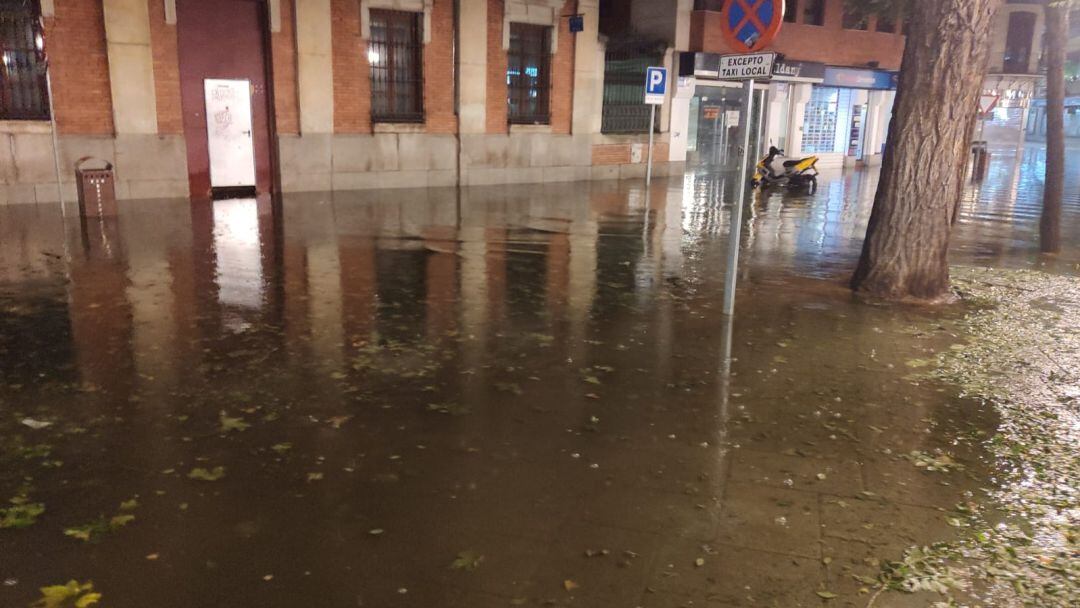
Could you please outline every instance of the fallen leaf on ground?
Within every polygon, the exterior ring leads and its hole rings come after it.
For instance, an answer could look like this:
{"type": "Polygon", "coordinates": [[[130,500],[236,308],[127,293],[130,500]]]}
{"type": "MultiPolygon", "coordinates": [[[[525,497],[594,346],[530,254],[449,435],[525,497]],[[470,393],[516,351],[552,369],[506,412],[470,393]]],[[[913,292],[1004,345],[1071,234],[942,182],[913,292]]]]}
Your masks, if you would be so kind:
{"type": "Polygon", "coordinates": [[[450,569],[472,571],[477,569],[484,559],[483,555],[473,550],[466,550],[459,553],[454,561],[450,565],[450,569]]]}
{"type": "Polygon", "coordinates": [[[225,468],[222,466],[217,466],[209,470],[205,468],[194,468],[188,475],[189,478],[194,480],[209,481],[216,481],[222,479],[225,475],[225,468]]]}

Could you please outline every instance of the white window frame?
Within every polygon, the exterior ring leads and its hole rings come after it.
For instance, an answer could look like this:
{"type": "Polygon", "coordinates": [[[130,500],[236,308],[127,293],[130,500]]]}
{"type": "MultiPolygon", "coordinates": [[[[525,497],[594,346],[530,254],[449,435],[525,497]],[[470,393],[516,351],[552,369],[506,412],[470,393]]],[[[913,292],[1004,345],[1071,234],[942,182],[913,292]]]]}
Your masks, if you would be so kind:
{"type": "Polygon", "coordinates": [[[361,22],[361,38],[366,41],[370,39],[370,9],[382,9],[422,13],[422,41],[425,45],[431,42],[431,16],[434,0],[360,0],[361,22]]]}
{"type": "Polygon", "coordinates": [[[556,52],[558,47],[558,34],[562,8],[565,0],[505,0],[502,39],[502,49],[508,52],[510,44],[510,23],[520,23],[547,26],[551,28],[551,38],[550,51],[553,56],[556,52]]]}

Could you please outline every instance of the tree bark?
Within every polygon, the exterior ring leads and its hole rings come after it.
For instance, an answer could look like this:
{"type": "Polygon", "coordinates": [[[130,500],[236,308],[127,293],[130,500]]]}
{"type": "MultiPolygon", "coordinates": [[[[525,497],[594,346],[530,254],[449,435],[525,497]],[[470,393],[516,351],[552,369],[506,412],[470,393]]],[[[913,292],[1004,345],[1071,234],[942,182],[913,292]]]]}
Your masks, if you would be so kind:
{"type": "Polygon", "coordinates": [[[852,288],[859,293],[895,300],[941,301],[949,298],[948,248],[953,207],[963,191],[970,150],[969,131],[978,110],[978,102],[987,63],[989,35],[993,16],[1003,0],[913,0],[912,23],[904,54],[896,100],[876,196],[860,260],[852,281],[852,288]]]}
{"type": "Polygon", "coordinates": [[[1043,207],[1040,225],[1040,248],[1043,253],[1058,253],[1061,249],[1061,220],[1065,166],[1064,102],[1065,94],[1064,66],[1068,41],[1068,8],[1061,4],[1046,6],[1047,115],[1046,154],[1043,207]]]}

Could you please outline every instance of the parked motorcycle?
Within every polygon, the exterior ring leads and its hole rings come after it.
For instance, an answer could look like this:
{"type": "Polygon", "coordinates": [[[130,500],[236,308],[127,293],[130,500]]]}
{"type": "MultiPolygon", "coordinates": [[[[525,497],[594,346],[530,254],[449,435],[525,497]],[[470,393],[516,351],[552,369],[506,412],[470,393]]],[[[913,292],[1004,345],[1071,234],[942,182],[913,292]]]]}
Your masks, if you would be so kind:
{"type": "Polygon", "coordinates": [[[750,184],[754,188],[760,187],[763,189],[770,186],[783,185],[793,189],[807,188],[812,194],[817,188],[817,178],[818,172],[816,168],[819,158],[815,156],[811,156],[800,159],[782,160],[782,171],[777,171],[774,167],[775,162],[784,155],[784,151],[775,147],[771,146],[767,155],[757,163],[755,173],[750,184]]]}

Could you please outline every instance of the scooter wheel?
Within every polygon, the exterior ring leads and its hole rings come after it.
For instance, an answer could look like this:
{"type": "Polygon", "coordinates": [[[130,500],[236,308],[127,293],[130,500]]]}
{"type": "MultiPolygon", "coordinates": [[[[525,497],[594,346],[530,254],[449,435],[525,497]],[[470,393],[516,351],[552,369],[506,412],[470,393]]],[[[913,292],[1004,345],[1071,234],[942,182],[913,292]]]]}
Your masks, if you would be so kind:
{"type": "Polygon", "coordinates": [[[809,189],[809,193],[815,193],[818,187],[818,182],[817,178],[812,176],[808,181],[809,189]]]}

